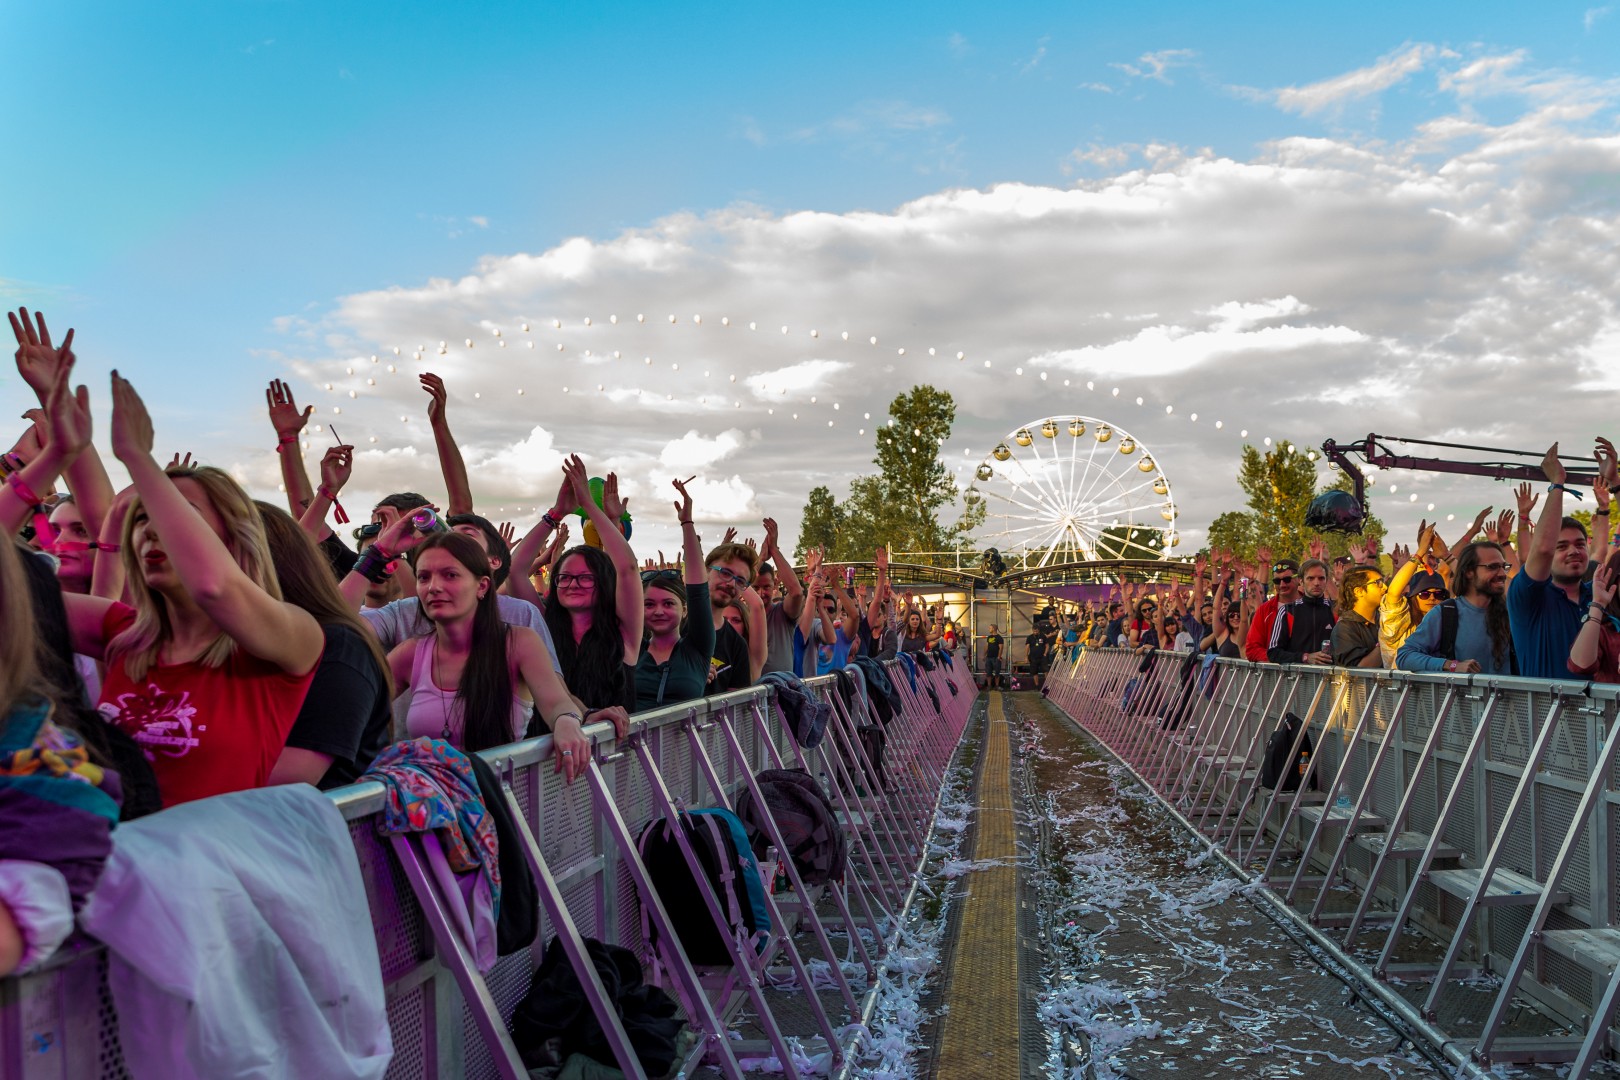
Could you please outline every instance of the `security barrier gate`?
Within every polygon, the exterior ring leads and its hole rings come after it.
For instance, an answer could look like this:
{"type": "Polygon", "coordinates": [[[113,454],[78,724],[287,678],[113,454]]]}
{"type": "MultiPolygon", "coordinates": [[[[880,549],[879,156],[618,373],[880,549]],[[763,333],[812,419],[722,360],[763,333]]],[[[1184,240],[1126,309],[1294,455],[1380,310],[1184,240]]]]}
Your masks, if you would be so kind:
{"type": "MultiPolygon", "coordinates": [[[[369,781],[330,793],[348,822],[365,884],[382,967],[394,1050],[388,1078],[527,1077],[507,1027],[549,939],[558,937],[627,1076],[641,1075],[627,1037],[585,952],[585,937],[633,949],[649,973],[659,971],[699,1039],[684,1064],[689,1070],[701,1061],[736,1079],[746,1059],[771,1059],[787,1077],[801,1077],[807,1059],[828,1054],[835,1065],[857,1051],[877,988],[880,961],[907,912],[949,768],[977,693],[966,667],[937,661],[932,671],[897,662],[885,665],[905,704],[885,727],[883,785],[863,746],[858,726],[879,723],[857,678],[847,699],[830,675],[807,684],[834,709],[824,740],[809,751],[796,744],[770,690],[760,687],[634,716],[630,736],[616,743],[606,723],[587,729],[598,743],[587,774],[569,786],[553,771],[550,736],[482,752],[501,780],[541,897],[541,927],[534,946],[503,958],[486,974],[479,973],[447,916],[413,835],[380,838],[376,826],[384,789],[369,781]],[[731,940],[731,966],[696,969],[680,951],[664,899],[654,892],[635,843],[643,827],[687,808],[731,805],[742,790],[750,790],[778,851],[789,850],[762,797],[754,774],[782,766],[804,768],[824,786],[846,833],[848,857],[842,881],[808,887],[785,853],[781,862],[789,887],[767,899],[774,929],[762,948],[731,940]],[[762,1039],[732,1038],[745,1012],[762,1039]]],[[[105,982],[106,952],[94,942],[70,943],[40,970],[0,982],[0,1076],[18,1080],[126,1077],[113,1005],[105,982]]],[[[722,910],[683,828],[672,830],[702,894],[679,901],[722,910]]]]}
{"type": "Polygon", "coordinates": [[[1619,687],[1539,680],[1257,664],[1223,659],[1211,665],[1183,663],[1183,654],[1092,650],[1051,672],[1049,698],[1108,747],[1238,871],[1264,885],[1272,900],[1328,938],[1344,963],[1450,1055],[1482,1064],[1513,1061],[1573,1062],[1569,1076],[1578,1080],[1614,1045],[1614,1009],[1620,993],[1620,858],[1619,687]],[[1451,982],[1484,969],[1502,978],[1482,1030],[1463,1039],[1434,1025],[1451,982]],[[1529,998],[1574,1036],[1505,1036],[1503,1029],[1516,994],[1529,998]],[[1438,960],[1398,963],[1402,931],[1414,927],[1445,947],[1438,960]],[[1392,981],[1429,983],[1420,1002],[1411,1003],[1381,986],[1392,981]]]}

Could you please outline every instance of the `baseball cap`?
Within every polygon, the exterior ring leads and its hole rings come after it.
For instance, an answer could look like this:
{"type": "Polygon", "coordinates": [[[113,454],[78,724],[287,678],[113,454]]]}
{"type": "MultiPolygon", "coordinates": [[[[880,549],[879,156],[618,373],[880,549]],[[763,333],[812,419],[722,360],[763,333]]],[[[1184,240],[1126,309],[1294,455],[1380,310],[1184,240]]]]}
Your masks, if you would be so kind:
{"type": "Polygon", "coordinates": [[[1406,597],[1412,597],[1423,591],[1430,589],[1447,589],[1444,578],[1437,573],[1429,571],[1420,571],[1412,577],[1405,591],[1406,597]]]}

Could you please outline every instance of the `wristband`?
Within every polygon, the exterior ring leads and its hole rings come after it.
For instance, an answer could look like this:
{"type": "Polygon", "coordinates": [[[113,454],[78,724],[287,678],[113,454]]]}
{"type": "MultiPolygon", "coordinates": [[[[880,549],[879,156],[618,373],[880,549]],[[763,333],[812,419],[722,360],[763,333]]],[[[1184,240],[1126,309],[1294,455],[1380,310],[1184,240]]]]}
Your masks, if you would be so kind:
{"type": "Polygon", "coordinates": [[[1550,483],[1548,488],[1549,492],[1557,490],[1566,492],[1570,494],[1578,500],[1584,500],[1584,494],[1580,491],[1558,483],[1550,483]]]}
{"type": "Polygon", "coordinates": [[[693,519],[678,519],[680,524],[683,526],[688,526],[693,525],[693,519]]]}
{"type": "Polygon", "coordinates": [[[121,552],[121,544],[102,541],[92,541],[87,545],[90,550],[103,551],[114,553],[121,552]]]}
{"type": "Polygon", "coordinates": [[[354,567],[354,572],[358,573],[374,584],[383,584],[389,579],[394,571],[394,564],[392,560],[384,557],[386,553],[378,553],[375,543],[360,555],[354,567]]]}
{"type": "Polygon", "coordinates": [[[42,547],[49,549],[56,539],[56,532],[49,522],[49,516],[44,506],[43,501],[23,479],[19,470],[6,474],[5,481],[16,493],[28,507],[32,514],[35,537],[42,547]]]}
{"type": "Polygon", "coordinates": [[[298,443],[298,438],[296,435],[287,435],[279,438],[276,450],[280,454],[286,445],[298,443]]]}
{"type": "Polygon", "coordinates": [[[348,524],[350,520],[337,498],[336,494],[323,483],[317,489],[317,494],[327,499],[332,504],[335,519],[339,525],[348,524]]]}
{"type": "Polygon", "coordinates": [[[550,726],[554,729],[556,725],[562,718],[572,716],[583,728],[584,722],[577,711],[567,710],[560,713],[550,721],[550,726]]]}
{"type": "Polygon", "coordinates": [[[548,509],[542,516],[542,521],[548,524],[554,530],[560,528],[562,523],[560,519],[553,516],[552,510],[548,509]]]}
{"type": "Polygon", "coordinates": [[[1602,516],[1608,516],[1610,512],[1608,507],[1593,510],[1593,517],[1602,516]]]}

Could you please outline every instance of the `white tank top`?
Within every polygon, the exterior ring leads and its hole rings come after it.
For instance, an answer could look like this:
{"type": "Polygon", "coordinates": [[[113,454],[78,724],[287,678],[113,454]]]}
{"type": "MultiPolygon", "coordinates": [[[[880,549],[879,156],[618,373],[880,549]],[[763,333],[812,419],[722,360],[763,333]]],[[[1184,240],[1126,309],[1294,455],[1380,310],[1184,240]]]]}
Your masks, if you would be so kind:
{"type": "MultiPolygon", "coordinates": [[[[433,682],[432,661],[435,635],[417,638],[413,661],[410,691],[411,697],[406,716],[407,738],[414,739],[420,737],[443,738],[459,749],[464,744],[464,724],[463,709],[455,691],[442,690],[433,682]]],[[[521,739],[527,726],[531,706],[515,693],[511,711],[511,737],[513,741],[521,739]]]]}

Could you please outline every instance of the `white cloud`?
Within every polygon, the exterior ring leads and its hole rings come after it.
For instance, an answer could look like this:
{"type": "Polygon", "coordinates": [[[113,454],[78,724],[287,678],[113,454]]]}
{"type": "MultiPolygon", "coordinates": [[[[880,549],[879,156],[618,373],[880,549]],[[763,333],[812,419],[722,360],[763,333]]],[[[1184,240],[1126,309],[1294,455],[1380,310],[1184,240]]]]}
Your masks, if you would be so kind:
{"type": "MultiPolygon", "coordinates": [[[[355,500],[400,488],[441,489],[415,372],[434,369],[451,386],[450,419],[467,453],[479,502],[532,507],[552,497],[560,454],[579,450],[595,474],[615,468],[647,517],[636,544],[673,549],[668,479],[701,472],[700,514],[745,525],[769,511],[792,536],[807,490],[872,471],[873,433],[895,395],[926,381],[953,393],[959,416],[945,459],[971,468],[1004,433],[1043,416],[1075,411],[1110,418],[1149,444],[1179,490],[1188,534],[1232,504],[1239,430],[1309,444],[1374,430],[1522,447],[1583,440],[1609,422],[1606,396],[1573,389],[1611,385],[1620,309],[1613,286],[1620,231],[1611,180],[1620,170],[1612,85],[1534,69],[1523,55],[1432,59],[1458,108],[1380,141],[1290,134],[1244,159],[1174,145],[1094,145],[1077,156],[1095,175],[1068,188],[1016,183],[936,191],[886,211],[770,213],[747,205],[672,216],[609,236],[570,238],[547,250],[482,258],[469,273],[346,296],[329,313],[288,316],[285,364],[300,393],[361,446],[355,500]],[[1499,97],[1486,117],[1471,106],[1485,93],[1499,97]]],[[[1473,480],[1413,477],[1424,498],[1463,513],[1496,496],[1473,480]]],[[[1392,74],[1295,99],[1302,109],[1350,99],[1392,74]]],[[[1405,509],[1379,507],[1399,524],[1405,509]]]]}
{"type": "Polygon", "coordinates": [[[1589,8],[1585,11],[1583,17],[1583,27],[1586,33],[1590,34],[1598,22],[1608,16],[1613,9],[1609,6],[1589,8]]]}
{"type": "Polygon", "coordinates": [[[1021,66],[1020,71],[1024,74],[1028,74],[1038,67],[1046,55],[1048,44],[1050,40],[1050,35],[1045,35],[1038,40],[1036,50],[1021,66]]]}
{"type": "Polygon", "coordinates": [[[1170,69],[1186,65],[1197,54],[1191,49],[1166,49],[1143,54],[1135,64],[1117,63],[1109,65],[1132,77],[1153,80],[1167,84],[1171,82],[1167,74],[1170,69]]]}
{"type": "Polygon", "coordinates": [[[1415,44],[1383,58],[1373,65],[1301,87],[1291,87],[1275,91],[1275,100],[1278,106],[1288,111],[1309,115],[1340,106],[1348,102],[1376,95],[1400,83],[1421,70],[1441,52],[1429,44],[1415,44]]]}

